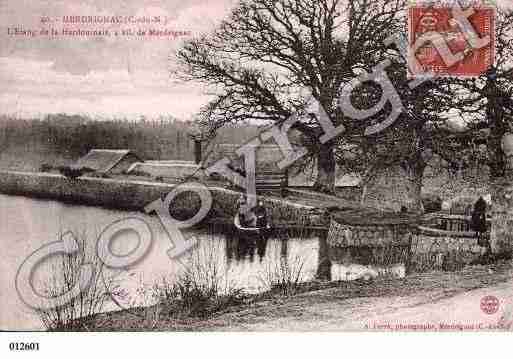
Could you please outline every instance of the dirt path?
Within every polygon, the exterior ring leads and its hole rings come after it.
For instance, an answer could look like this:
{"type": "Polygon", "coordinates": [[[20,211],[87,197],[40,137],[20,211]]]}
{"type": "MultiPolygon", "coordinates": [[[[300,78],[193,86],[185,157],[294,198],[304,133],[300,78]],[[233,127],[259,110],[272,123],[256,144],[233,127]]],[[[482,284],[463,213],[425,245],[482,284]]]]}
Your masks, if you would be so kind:
{"type": "Polygon", "coordinates": [[[510,324],[513,320],[513,263],[509,261],[494,265],[468,267],[458,272],[435,272],[409,275],[402,279],[378,280],[374,282],[359,281],[319,284],[324,288],[289,297],[275,296],[238,307],[227,308],[225,312],[217,314],[207,320],[194,318],[177,319],[163,316],[145,319],[126,311],[98,315],[92,322],[88,322],[86,330],[105,331],[127,330],[166,331],[303,331],[414,330],[484,330],[497,329],[497,323],[510,324]],[[498,313],[490,315],[483,312],[480,307],[481,298],[491,295],[497,297],[500,302],[498,313]]]}
{"type": "Polygon", "coordinates": [[[406,330],[484,330],[497,329],[497,323],[511,324],[513,304],[513,279],[505,283],[491,287],[472,290],[443,299],[439,299],[431,293],[421,293],[413,296],[399,297],[337,299],[336,290],[306,295],[305,299],[311,296],[316,297],[315,302],[309,300],[303,301],[297,300],[292,303],[267,308],[263,317],[256,310],[227,316],[221,319],[226,322],[227,326],[222,325],[216,329],[235,331],[311,331],[406,330]],[[480,308],[480,300],[486,295],[495,295],[501,302],[499,311],[492,315],[484,314],[480,308]],[[319,302],[321,296],[325,296],[330,300],[319,302]]]}
{"type": "Polygon", "coordinates": [[[513,274],[511,262],[500,267],[488,266],[467,269],[459,273],[432,273],[412,276],[403,280],[372,284],[360,283],[349,283],[338,287],[311,292],[287,299],[279,299],[259,304],[242,311],[224,314],[217,318],[200,324],[195,329],[242,331],[306,331],[405,330],[488,330],[499,329],[496,324],[510,324],[513,320],[513,274]],[[490,315],[483,312],[480,307],[481,298],[490,295],[497,297],[500,302],[498,313],[490,315]]]}

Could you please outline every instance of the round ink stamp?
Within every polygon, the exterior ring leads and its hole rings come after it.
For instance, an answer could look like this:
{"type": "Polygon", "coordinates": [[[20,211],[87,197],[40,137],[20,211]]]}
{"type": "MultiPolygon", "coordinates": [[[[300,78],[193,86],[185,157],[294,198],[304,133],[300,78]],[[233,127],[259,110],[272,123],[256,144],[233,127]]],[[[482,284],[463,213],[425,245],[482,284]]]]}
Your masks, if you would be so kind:
{"type": "Polygon", "coordinates": [[[480,307],[482,311],[486,314],[491,315],[497,313],[498,309],[499,309],[500,303],[498,298],[490,295],[491,296],[486,296],[481,299],[480,303],[480,307]]]}

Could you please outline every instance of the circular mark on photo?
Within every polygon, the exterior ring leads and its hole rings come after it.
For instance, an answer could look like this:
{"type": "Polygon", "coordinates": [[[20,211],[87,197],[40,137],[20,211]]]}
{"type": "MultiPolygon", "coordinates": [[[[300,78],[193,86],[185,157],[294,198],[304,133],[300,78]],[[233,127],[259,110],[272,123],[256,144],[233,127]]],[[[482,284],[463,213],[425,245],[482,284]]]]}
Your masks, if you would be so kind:
{"type": "Polygon", "coordinates": [[[486,314],[491,315],[497,313],[499,306],[500,303],[498,298],[494,296],[486,296],[481,299],[480,306],[481,310],[486,314]]]}

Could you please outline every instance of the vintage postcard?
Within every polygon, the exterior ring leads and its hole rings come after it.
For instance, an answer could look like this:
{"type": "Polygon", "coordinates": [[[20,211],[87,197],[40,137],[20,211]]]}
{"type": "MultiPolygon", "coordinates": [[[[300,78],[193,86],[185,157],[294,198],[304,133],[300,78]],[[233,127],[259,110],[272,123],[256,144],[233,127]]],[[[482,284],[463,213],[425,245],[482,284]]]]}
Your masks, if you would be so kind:
{"type": "MultiPolygon", "coordinates": [[[[304,0],[92,0],[50,1],[0,0],[0,330],[39,332],[197,332],[507,332],[513,329],[513,6],[510,1],[304,0]]],[[[39,350],[40,342],[10,341],[10,353],[39,350]]]]}

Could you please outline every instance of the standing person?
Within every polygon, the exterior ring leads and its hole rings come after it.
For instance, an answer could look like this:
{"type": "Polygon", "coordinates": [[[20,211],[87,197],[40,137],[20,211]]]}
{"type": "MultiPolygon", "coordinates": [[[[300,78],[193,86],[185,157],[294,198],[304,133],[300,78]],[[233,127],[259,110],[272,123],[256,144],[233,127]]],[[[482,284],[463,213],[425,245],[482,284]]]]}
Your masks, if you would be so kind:
{"type": "Polygon", "coordinates": [[[244,210],[244,208],[247,202],[245,197],[244,194],[241,194],[237,201],[237,213],[239,220],[239,222],[241,226],[245,226],[246,220],[246,214],[244,210]]]}
{"type": "Polygon", "coordinates": [[[247,202],[246,196],[243,193],[239,198],[237,202],[238,210],[239,222],[242,227],[255,227],[256,225],[256,217],[253,211],[245,209],[247,202]]]}
{"type": "Polygon", "coordinates": [[[269,227],[267,212],[262,200],[259,200],[256,207],[255,206],[254,212],[256,216],[256,226],[260,228],[269,227]]]}
{"type": "Polygon", "coordinates": [[[486,217],[486,213],[487,205],[485,201],[482,196],[475,202],[471,218],[471,229],[476,232],[478,239],[478,244],[487,248],[487,253],[490,254],[491,252],[491,246],[489,241],[486,237],[487,228],[486,217]]]}

